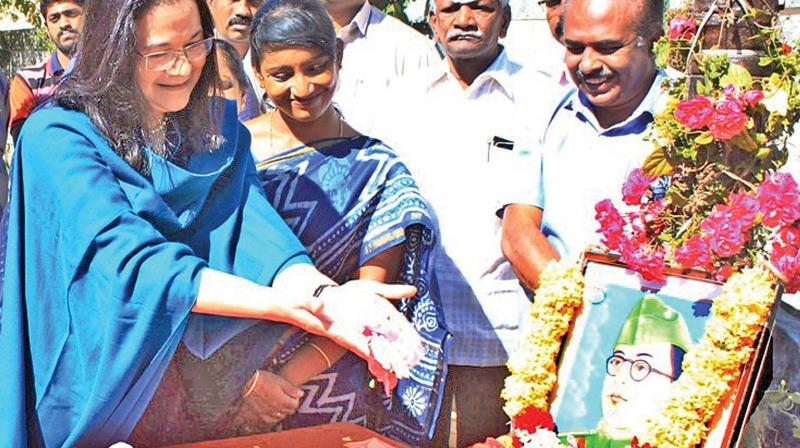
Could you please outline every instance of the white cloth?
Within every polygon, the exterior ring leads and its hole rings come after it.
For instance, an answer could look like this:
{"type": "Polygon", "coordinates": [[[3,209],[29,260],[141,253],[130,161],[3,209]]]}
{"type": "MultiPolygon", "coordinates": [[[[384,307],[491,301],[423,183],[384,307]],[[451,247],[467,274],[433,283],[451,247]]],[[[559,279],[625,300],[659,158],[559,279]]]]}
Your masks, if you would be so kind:
{"type": "Polygon", "coordinates": [[[334,100],[337,106],[349,124],[364,134],[371,135],[375,117],[383,113],[392,113],[384,107],[387,90],[393,82],[409,74],[416,74],[441,60],[431,40],[395,18],[385,14],[365,1],[363,5],[351,22],[340,30],[340,37],[344,43],[342,66],[339,75],[339,85],[334,100]]]}
{"type": "Polygon", "coordinates": [[[440,238],[435,257],[435,273],[448,327],[455,336],[449,359],[450,364],[478,366],[497,366],[505,363],[510,352],[516,348],[521,324],[529,301],[509,263],[502,254],[500,244],[500,221],[496,216],[496,187],[500,185],[512,154],[527,151],[536,140],[553,107],[548,102],[550,81],[541,74],[510,61],[504,49],[492,64],[465,90],[450,72],[446,61],[396,91],[403,98],[394,102],[396,113],[375,135],[386,140],[408,165],[424,196],[432,205],[439,224],[440,238]],[[494,136],[515,142],[513,150],[492,147],[488,144],[494,136]]]}

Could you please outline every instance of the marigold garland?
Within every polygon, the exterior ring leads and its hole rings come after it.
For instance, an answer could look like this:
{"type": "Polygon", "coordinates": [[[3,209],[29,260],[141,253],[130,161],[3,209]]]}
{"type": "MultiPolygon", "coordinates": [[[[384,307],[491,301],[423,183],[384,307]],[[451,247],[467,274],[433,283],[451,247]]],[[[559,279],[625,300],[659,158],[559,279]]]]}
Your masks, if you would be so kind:
{"type": "Polygon", "coordinates": [[[649,432],[640,439],[650,445],[659,448],[684,448],[695,447],[707,437],[709,430],[707,424],[714,416],[723,397],[738,378],[742,366],[750,358],[755,344],[766,323],[775,298],[775,279],[771,272],[761,267],[746,269],[734,275],[723,285],[721,293],[715,300],[702,338],[687,354],[683,362],[683,373],[673,385],[670,396],[661,412],[648,422],[649,432]]]}
{"type": "MultiPolygon", "coordinates": [[[[768,319],[775,297],[776,277],[768,270],[759,266],[735,274],[723,285],[720,295],[716,298],[702,338],[687,354],[683,362],[683,373],[673,386],[664,407],[648,424],[647,434],[639,435],[637,445],[659,448],[692,448],[704,441],[709,432],[708,424],[716,413],[721,400],[738,378],[742,367],[750,358],[755,344],[768,319]]],[[[564,261],[552,263],[542,272],[535,302],[531,305],[528,325],[519,348],[512,355],[508,363],[511,374],[506,380],[502,396],[506,401],[504,409],[511,418],[530,408],[549,410],[549,396],[557,380],[557,360],[561,347],[561,343],[578,311],[583,305],[583,278],[579,265],[564,261]]]]}
{"type": "Polygon", "coordinates": [[[530,306],[528,325],[518,348],[511,356],[507,365],[511,374],[505,381],[505,386],[500,396],[506,400],[504,411],[512,418],[529,406],[544,410],[549,409],[549,395],[557,380],[557,371],[556,360],[560,351],[562,340],[568,330],[577,310],[582,307],[583,295],[583,277],[578,263],[563,260],[558,262],[551,262],[540,274],[540,286],[536,292],[536,299],[530,306]]]}

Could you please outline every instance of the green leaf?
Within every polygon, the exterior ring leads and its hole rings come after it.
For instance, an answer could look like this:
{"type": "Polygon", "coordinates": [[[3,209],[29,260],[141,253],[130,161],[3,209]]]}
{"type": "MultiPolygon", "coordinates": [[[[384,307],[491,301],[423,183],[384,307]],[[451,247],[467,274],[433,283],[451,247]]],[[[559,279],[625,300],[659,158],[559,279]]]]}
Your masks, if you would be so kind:
{"type": "Polygon", "coordinates": [[[669,57],[669,49],[670,45],[666,37],[662,36],[662,38],[655,43],[653,48],[654,52],[656,66],[660,68],[664,68],[668,65],[669,57]]]}
{"type": "Polygon", "coordinates": [[[724,87],[730,84],[732,84],[742,90],[749,90],[753,82],[752,77],[747,69],[741,65],[737,64],[730,64],[728,71],[720,80],[720,86],[724,87]]]}
{"type": "Polygon", "coordinates": [[[672,173],[673,168],[668,159],[664,148],[657,148],[648,156],[644,162],[643,167],[644,170],[647,175],[659,177],[668,175],[672,173]]]}
{"type": "Polygon", "coordinates": [[[772,62],[772,58],[768,56],[761,56],[759,59],[758,64],[759,66],[764,67],[770,65],[772,62]]]}
{"type": "Polygon", "coordinates": [[[760,160],[762,160],[767,157],[771,153],[771,149],[767,147],[761,147],[756,154],[756,158],[760,160]]]}
{"type": "Polygon", "coordinates": [[[757,143],[755,142],[749,132],[744,130],[738,134],[729,141],[741,149],[751,153],[757,149],[758,147],[757,143]]]}
{"type": "Polygon", "coordinates": [[[714,139],[714,138],[710,132],[711,131],[704,131],[694,139],[694,142],[698,144],[699,145],[706,145],[711,143],[714,139]]]}

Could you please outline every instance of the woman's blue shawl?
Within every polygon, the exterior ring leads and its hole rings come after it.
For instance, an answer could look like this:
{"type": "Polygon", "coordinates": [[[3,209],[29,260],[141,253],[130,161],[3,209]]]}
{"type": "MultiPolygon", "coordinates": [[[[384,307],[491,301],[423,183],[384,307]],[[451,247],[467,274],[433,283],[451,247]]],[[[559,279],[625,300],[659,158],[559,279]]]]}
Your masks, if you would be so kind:
{"type": "MultiPolygon", "coordinates": [[[[84,113],[53,107],[37,111],[25,122],[13,161],[0,335],[0,447],[51,446],[104,446],[127,437],[143,414],[181,338],[192,352],[203,358],[255,321],[190,314],[199,288],[199,272],[207,266],[268,285],[282,268],[296,262],[310,263],[304,249],[264,197],[249,150],[250,136],[236,120],[236,108],[229,102],[224,109],[223,145],[215,151],[192,156],[183,169],[149,152],[152,172],[145,177],[116,154],[84,113]]],[[[284,329],[275,323],[276,338],[284,329]]]]}

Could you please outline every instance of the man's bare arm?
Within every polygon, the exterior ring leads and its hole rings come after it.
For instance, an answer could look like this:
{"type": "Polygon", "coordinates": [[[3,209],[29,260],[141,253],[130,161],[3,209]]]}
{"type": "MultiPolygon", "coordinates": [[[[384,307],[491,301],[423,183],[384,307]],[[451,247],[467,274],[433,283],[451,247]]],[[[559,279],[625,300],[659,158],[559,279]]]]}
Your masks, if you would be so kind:
{"type": "Polygon", "coordinates": [[[521,204],[512,204],[505,207],[503,218],[501,247],[504,255],[510,262],[516,274],[525,287],[533,291],[539,286],[539,274],[551,260],[559,259],[558,254],[541,231],[542,210],[536,206],[521,204]]]}

